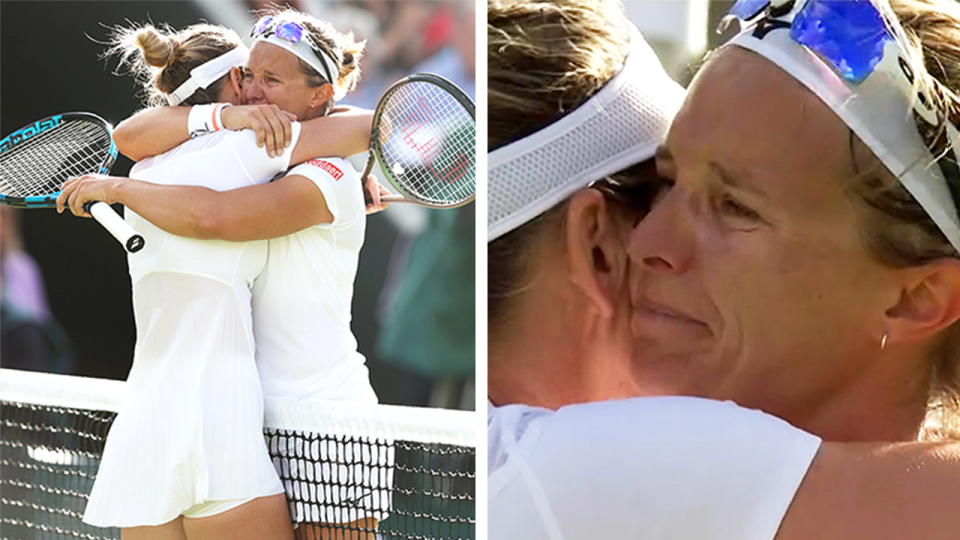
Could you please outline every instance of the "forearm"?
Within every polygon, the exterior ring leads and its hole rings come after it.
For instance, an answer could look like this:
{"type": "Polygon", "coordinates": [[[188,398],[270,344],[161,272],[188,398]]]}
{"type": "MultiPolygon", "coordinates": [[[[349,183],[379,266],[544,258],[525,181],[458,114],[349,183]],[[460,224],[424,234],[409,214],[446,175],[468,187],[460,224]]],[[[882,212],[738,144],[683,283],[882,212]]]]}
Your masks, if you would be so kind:
{"type": "Polygon", "coordinates": [[[161,185],[139,180],[119,178],[111,190],[115,200],[146,219],[159,228],[169,233],[192,238],[207,239],[216,238],[216,229],[218,202],[223,193],[204,187],[196,186],[178,186],[161,185]]]}
{"type": "Polygon", "coordinates": [[[166,152],[189,140],[187,125],[190,107],[181,107],[156,107],[144,110],[121,122],[114,130],[113,134],[115,143],[119,151],[131,159],[137,161],[166,152]]]}
{"type": "Polygon", "coordinates": [[[297,232],[313,225],[332,221],[333,217],[328,210],[323,195],[309,179],[295,175],[269,183],[224,191],[216,191],[205,187],[174,185],[160,185],[129,179],[117,179],[108,192],[98,198],[111,202],[120,202],[158,227],[169,233],[192,238],[234,241],[249,241],[276,238],[297,232]]]}
{"type": "MultiPolygon", "coordinates": [[[[373,115],[373,111],[351,107],[336,107],[328,116],[304,122],[300,139],[294,150],[292,163],[301,163],[316,157],[346,157],[363,152],[368,148],[373,115]]],[[[114,139],[120,152],[136,161],[166,152],[189,140],[188,127],[189,107],[158,107],[142,111],[120,123],[114,130],[114,139]]],[[[275,147],[282,153],[283,141],[290,138],[289,122],[291,118],[274,106],[237,106],[223,112],[223,121],[226,129],[254,129],[258,135],[258,146],[266,145],[268,151],[275,147]]]]}
{"type": "Polygon", "coordinates": [[[349,107],[338,107],[334,113],[302,123],[301,134],[293,153],[291,163],[301,163],[317,157],[348,157],[365,151],[369,148],[373,111],[349,107]]]}

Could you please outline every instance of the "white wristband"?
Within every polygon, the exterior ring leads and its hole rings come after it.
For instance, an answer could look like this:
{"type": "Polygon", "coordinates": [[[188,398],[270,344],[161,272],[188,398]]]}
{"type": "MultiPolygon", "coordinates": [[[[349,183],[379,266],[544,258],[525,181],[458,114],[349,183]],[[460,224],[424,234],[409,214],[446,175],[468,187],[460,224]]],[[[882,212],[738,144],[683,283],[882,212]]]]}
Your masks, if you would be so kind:
{"type": "Polygon", "coordinates": [[[191,107],[188,117],[188,128],[190,139],[194,138],[223,129],[222,116],[222,112],[223,108],[230,105],[229,103],[214,103],[212,104],[197,105],[191,107]]]}

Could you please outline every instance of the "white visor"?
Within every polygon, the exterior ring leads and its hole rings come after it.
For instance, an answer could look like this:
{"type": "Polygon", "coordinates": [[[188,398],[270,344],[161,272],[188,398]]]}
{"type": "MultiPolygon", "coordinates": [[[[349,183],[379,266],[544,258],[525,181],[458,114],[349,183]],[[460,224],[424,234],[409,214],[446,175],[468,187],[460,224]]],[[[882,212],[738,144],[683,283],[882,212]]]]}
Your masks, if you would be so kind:
{"type": "Polygon", "coordinates": [[[669,127],[685,96],[685,90],[667,75],[658,58],[637,29],[633,26],[629,51],[622,69],[593,96],[570,113],[533,134],[506,145],[488,154],[488,243],[515,229],[559,203],[580,189],[628,167],[652,158],[658,145],[663,142],[669,127]]]}
{"type": "Polygon", "coordinates": [[[192,96],[196,90],[201,88],[205,89],[226,74],[234,67],[241,67],[245,65],[249,57],[249,50],[245,45],[241,44],[230,51],[212,59],[191,70],[189,79],[167,96],[169,104],[175,106],[192,96]]]}
{"type": "MultiPolygon", "coordinates": [[[[914,114],[920,114],[922,119],[931,114],[915,108],[912,86],[903,77],[898,62],[898,45],[888,42],[882,62],[861,84],[852,84],[845,81],[813,52],[791,38],[789,28],[779,28],[764,32],[754,32],[756,25],[752,23],[725,45],[741,47],[759,54],[779,67],[800,82],[832,110],[872,151],[924,209],[953,246],[960,252],[960,222],[952,196],[942,172],[918,131],[914,114]]],[[[948,123],[947,133],[955,152],[960,144],[960,134],[948,123]]],[[[776,19],[790,22],[803,5],[799,3],[790,13],[776,19]]]]}

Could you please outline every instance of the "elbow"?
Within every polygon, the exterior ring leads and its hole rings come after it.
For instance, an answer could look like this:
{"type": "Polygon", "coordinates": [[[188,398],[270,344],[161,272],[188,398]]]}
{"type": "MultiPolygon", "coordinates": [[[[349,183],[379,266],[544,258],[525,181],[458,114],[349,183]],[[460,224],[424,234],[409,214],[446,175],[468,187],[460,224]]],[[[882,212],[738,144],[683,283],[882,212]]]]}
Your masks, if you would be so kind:
{"type": "Polygon", "coordinates": [[[243,241],[250,240],[241,234],[242,228],[235,217],[224,211],[223,207],[218,206],[201,210],[192,216],[190,220],[192,224],[191,235],[195,238],[206,240],[243,241]]]}
{"type": "Polygon", "coordinates": [[[215,239],[223,239],[223,235],[225,227],[225,220],[221,214],[222,209],[205,201],[198,204],[186,205],[186,235],[194,238],[206,240],[215,239]]]}
{"type": "Polygon", "coordinates": [[[113,140],[119,152],[136,162],[148,157],[141,151],[137,147],[135,134],[132,130],[127,128],[123,122],[113,130],[113,140]]]}
{"type": "Polygon", "coordinates": [[[208,212],[202,212],[191,217],[189,221],[192,225],[190,229],[193,237],[204,240],[219,239],[224,239],[225,228],[225,221],[219,216],[214,213],[208,212]]]}

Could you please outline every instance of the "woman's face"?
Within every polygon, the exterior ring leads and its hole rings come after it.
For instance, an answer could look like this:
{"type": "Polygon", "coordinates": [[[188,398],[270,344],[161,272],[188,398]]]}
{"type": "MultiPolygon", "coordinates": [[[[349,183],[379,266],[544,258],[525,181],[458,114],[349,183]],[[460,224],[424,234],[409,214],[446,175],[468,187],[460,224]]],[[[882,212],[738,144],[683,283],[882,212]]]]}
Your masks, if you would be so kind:
{"type": "Polygon", "coordinates": [[[257,42],[252,47],[247,65],[243,71],[242,91],[244,104],[275,104],[283,110],[294,114],[302,121],[316,116],[321,108],[322,103],[311,103],[317,89],[307,85],[305,76],[300,70],[298,57],[273,43],[257,42]]]}
{"type": "Polygon", "coordinates": [[[636,366],[651,394],[689,394],[728,399],[788,416],[795,407],[811,407],[853,384],[879,350],[884,306],[895,304],[891,272],[874,260],[862,241],[858,209],[843,188],[855,175],[848,129],[824,104],[774,64],[748,51],[730,47],[710,60],[692,85],[685,102],[657,156],[658,172],[674,183],[659,195],[651,212],[630,235],[632,322],[636,366]]]}

